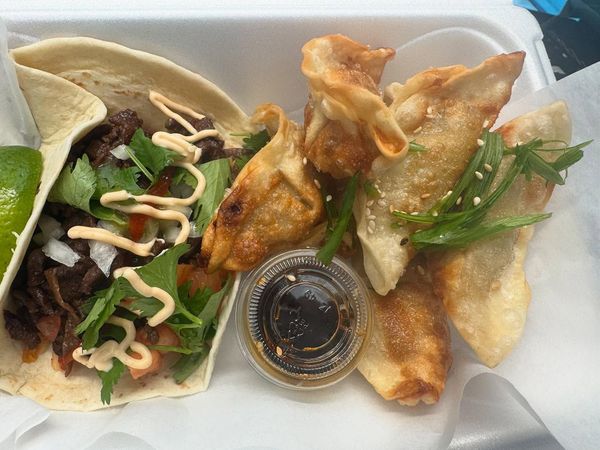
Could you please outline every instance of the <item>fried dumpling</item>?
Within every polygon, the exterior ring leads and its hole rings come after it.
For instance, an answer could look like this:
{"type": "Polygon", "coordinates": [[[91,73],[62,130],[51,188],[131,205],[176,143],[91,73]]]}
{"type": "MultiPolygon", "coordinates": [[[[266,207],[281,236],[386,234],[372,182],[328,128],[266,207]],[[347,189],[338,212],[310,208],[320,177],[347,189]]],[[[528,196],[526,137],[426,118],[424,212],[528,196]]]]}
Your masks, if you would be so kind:
{"type": "Polygon", "coordinates": [[[410,140],[425,147],[424,151],[411,153],[373,181],[378,194],[371,198],[361,189],[354,204],[354,213],[357,224],[357,233],[363,249],[365,271],[374,288],[382,296],[394,288],[414,253],[408,238],[416,229],[414,224],[392,228],[392,222],[397,222],[390,213],[390,208],[410,213],[427,211],[452,188],[463,172],[470,157],[478,147],[477,141],[484,128],[492,125],[502,107],[510,98],[512,86],[522,69],[524,52],[494,56],[473,69],[457,66],[429,70],[416,75],[403,85],[394,83],[387,90],[395,118],[410,140]]]}
{"type": "MultiPolygon", "coordinates": [[[[434,289],[443,301],[449,316],[464,339],[474,350],[482,362],[491,367],[500,363],[518,342],[522,333],[531,296],[524,272],[524,263],[528,243],[533,233],[533,226],[528,226],[472,243],[467,248],[431,254],[429,260],[433,273],[434,289]]],[[[569,143],[571,130],[568,111],[564,102],[559,102],[512,120],[498,130],[509,147],[538,137],[544,140],[560,140],[569,143]]],[[[537,175],[528,181],[521,175],[489,213],[489,219],[541,212],[552,193],[553,186],[537,175]]],[[[504,158],[495,181],[503,176],[511,162],[511,158],[504,158]]],[[[544,155],[550,157],[553,153],[548,152],[544,155]]]]}
{"type": "Polygon", "coordinates": [[[289,247],[306,238],[323,214],[323,205],[321,195],[314,183],[310,166],[304,164],[301,152],[303,134],[298,125],[288,119],[280,108],[271,103],[259,106],[251,120],[257,124],[264,124],[272,138],[244,167],[232,185],[231,192],[223,201],[204,234],[201,253],[208,262],[208,270],[212,272],[218,269],[237,271],[251,270],[271,252],[289,247]]]}
{"type": "Polygon", "coordinates": [[[451,362],[450,336],[445,312],[442,303],[434,293],[426,276],[421,274],[423,268],[413,263],[407,270],[405,275],[396,288],[383,297],[373,294],[372,299],[374,310],[374,329],[370,346],[358,366],[360,372],[383,398],[390,400],[397,400],[404,405],[415,405],[420,401],[429,404],[437,402],[444,388],[447,375],[451,362]]]}
{"type": "Polygon", "coordinates": [[[320,171],[328,173],[337,178],[349,177],[360,171],[366,174],[380,166],[384,167],[404,156],[408,147],[408,142],[402,130],[393,119],[393,115],[382,99],[378,86],[384,66],[395,54],[394,49],[384,48],[373,50],[342,35],[330,35],[310,40],[302,49],[303,54],[302,71],[309,81],[310,96],[305,111],[305,154],[320,171]]]}

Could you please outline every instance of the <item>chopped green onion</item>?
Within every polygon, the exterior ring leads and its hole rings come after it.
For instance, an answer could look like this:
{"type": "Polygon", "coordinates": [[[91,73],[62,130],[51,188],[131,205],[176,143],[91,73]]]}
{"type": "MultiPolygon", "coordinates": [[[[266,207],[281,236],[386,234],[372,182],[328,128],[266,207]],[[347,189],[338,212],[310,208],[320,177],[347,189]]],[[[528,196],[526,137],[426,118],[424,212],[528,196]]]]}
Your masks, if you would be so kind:
{"type": "Polygon", "coordinates": [[[349,180],[345,190],[338,220],[336,221],[332,231],[324,245],[317,253],[316,257],[324,264],[329,265],[333,258],[342,241],[343,236],[347,229],[352,215],[352,209],[355,197],[359,179],[358,172],[349,180]]]}

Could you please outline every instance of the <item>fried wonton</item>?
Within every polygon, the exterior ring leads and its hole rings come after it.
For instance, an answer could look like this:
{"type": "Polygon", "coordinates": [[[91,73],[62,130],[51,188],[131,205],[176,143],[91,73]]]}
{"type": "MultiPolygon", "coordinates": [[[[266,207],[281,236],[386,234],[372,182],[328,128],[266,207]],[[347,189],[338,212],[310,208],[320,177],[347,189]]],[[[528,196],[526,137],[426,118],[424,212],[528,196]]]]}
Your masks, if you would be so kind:
{"type": "Polygon", "coordinates": [[[398,221],[389,213],[391,208],[411,213],[427,211],[452,188],[463,172],[470,157],[478,147],[477,141],[484,127],[491,126],[510,97],[512,87],[522,68],[524,52],[494,56],[473,69],[457,66],[430,70],[417,74],[403,85],[394,82],[387,90],[395,119],[405,132],[409,140],[424,146],[424,151],[412,152],[372,182],[377,194],[369,196],[363,189],[359,190],[354,208],[358,236],[363,250],[365,271],[375,290],[382,296],[394,288],[414,253],[407,237],[416,230],[414,223],[392,228],[392,223],[398,221]]]}
{"type": "Polygon", "coordinates": [[[372,299],[374,310],[374,328],[371,343],[365,355],[359,364],[359,370],[382,397],[388,400],[397,400],[404,405],[415,405],[420,401],[429,404],[437,402],[444,388],[447,374],[451,363],[450,337],[446,315],[442,303],[434,293],[426,276],[421,274],[424,269],[414,262],[407,270],[405,275],[396,288],[383,297],[373,294],[372,299]]]}
{"type": "MultiPolygon", "coordinates": [[[[528,226],[473,243],[463,249],[432,253],[428,259],[433,271],[434,289],[443,301],[449,316],[459,332],[476,353],[482,362],[491,367],[500,363],[518,342],[522,333],[531,296],[523,268],[528,243],[533,233],[533,226],[528,226]]],[[[538,137],[544,140],[558,140],[570,142],[571,127],[567,107],[562,101],[551,105],[508,122],[498,130],[509,147],[538,137]]],[[[489,219],[542,212],[552,192],[554,186],[536,175],[529,182],[522,175],[489,213],[489,219]]],[[[501,179],[511,162],[511,158],[504,158],[498,174],[501,179]]],[[[544,156],[551,157],[553,153],[548,152],[544,156]]]]}
{"type": "Polygon", "coordinates": [[[201,253],[208,261],[208,268],[210,272],[220,269],[236,271],[244,271],[252,269],[273,251],[289,248],[307,237],[314,226],[323,216],[323,206],[321,194],[314,184],[310,166],[303,163],[302,146],[303,134],[298,125],[288,119],[280,108],[272,104],[266,104],[258,107],[252,119],[255,124],[264,124],[272,138],[244,167],[232,185],[231,192],[223,201],[204,234],[201,253]]]}
{"type": "Polygon", "coordinates": [[[320,171],[328,173],[337,178],[349,177],[360,171],[367,173],[379,166],[384,167],[404,156],[408,146],[408,142],[402,130],[394,120],[392,114],[383,101],[378,86],[384,66],[395,54],[394,49],[384,48],[373,50],[342,35],[329,35],[310,40],[302,49],[304,57],[301,68],[309,83],[310,95],[305,111],[305,128],[306,132],[305,149],[306,155],[320,171]]]}

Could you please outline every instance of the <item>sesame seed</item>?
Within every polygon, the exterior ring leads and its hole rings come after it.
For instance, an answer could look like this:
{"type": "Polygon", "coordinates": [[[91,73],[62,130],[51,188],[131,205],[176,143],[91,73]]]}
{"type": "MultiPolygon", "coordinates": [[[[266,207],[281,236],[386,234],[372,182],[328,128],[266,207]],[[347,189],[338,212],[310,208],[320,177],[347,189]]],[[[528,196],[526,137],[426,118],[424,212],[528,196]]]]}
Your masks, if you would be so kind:
{"type": "Polygon", "coordinates": [[[372,228],[374,231],[376,224],[375,226],[375,222],[373,220],[369,220],[368,224],[368,228],[372,228]]]}
{"type": "Polygon", "coordinates": [[[434,119],[432,118],[436,117],[432,114],[426,114],[425,117],[430,119],[434,119]]]}
{"type": "Polygon", "coordinates": [[[373,229],[369,227],[367,227],[367,231],[369,234],[373,234],[374,233],[374,229],[373,229]]]}
{"type": "Polygon", "coordinates": [[[419,215],[419,212],[415,211],[409,214],[412,215],[414,216],[419,215]]]}
{"type": "Polygon", "coordinates": [[[278,356],[282,356],[283,354],[283,353],[282,349],[278,346],[276,346],[276,353],[278,356]]]}
{"type": "Polygon", "coordinates": [[[435,210],[432,214],[433,217],[437,217],[438,216],[438,212],[436,211],[435,210]]]}
{"type": "Polygon", "coordinates": [[[307,165],[307,161],[308,162],[306,157],[304,157],[303,160],[303,165],[307,165]]]}
{"type": "Polygon", "coordinates": [[[367,217],[369,220],[373,220],[373,222],[376,218],[376,216],[374,215],[370,215],[367,217]]]}
{"type": "Polygon", "coordinates": [[[313,181],[316,187],[319,189],[321,188],[321,186],[320,182],[316,179],[313,180],[313,181]]]}
{"type": "Polygon", "coordinates": [[[477,171],[475,171],[475,176],[480,180],[484,179],[483,178],[483,174],[481,172],[477,171]]]}
{"type": "Polygon", "coordinates": [[[486,119],[483,123],[482,127],[484,128],[488,128],[489,124],[489,121],[486,119]]]}
{"type": "Polygon", "coordinates": [[[386,206],[386,202],[382,199],[378,199],[380,200],[377,200],[377,205],[381,207],[385,207],[386,206]]]}
{"type": "Polygon", "coordinates": [[[389,208],[390,213],[394,213],[395,211],[394,207],[392,206],[394,205],[390,205],[389,208]]]}
{"type": "Polygon", "coordinates": [[[294,282],[296,281],[296,277],[295,276],[291,274],[287,274],[286,277],[289,281],[294,282]]]}
{"type": "Polygon", "coordinates": [[[482,146],[484,145],[484,141],[481,139],[477,139],[477,145],[481,147],[482,146]]]}
{"type": "Polygon", "coordinates": [[[487,163],[485,163],[484,166],[484,170],[487,172],[492,172],[493,169],[491,165],[487,163]]]}
{"type": "Polygon", "coordinates": [[[480,197],[474,197],[473,202],[474,206],[478,206],[479,205],[481,201],[480,197]]]}
{"type": "Polygon", "coordinates": [[[379,191],[379,189],[380,189],[378,184],[376,183],[374,183],[373,186],[375,189],[379,191]]]}
{"type": "Polygon", "coordinates": [[[457,206],[461,204],[462,200],[462,196],[459,196],[457,200],[456,199],[456,204],[457,206]]]}
{"type": "Polygon", "coordinates": [[[429,193],[423,193],[425,194],[421,194],[420,198],[422,199],[426,199],[430,197],[432,195],[429,193]]]}
{"type": "Polygon", "coordinates": [[[422,131],[422,126],[420,126],[416,128],[413,132],[415,134],[417,134],[422,131]]]}
{"type": "Polygon", "coordinates": [[[332,200],[332,196],[331,195],[327,195],[326,198],[326,202],[330,202],[332,200]]]}
{"type": "Polygon", "coordinates": [[[431,115],[433,113],[433,109],[432,106],[428,106],[426,112],[427,110],[427,114],[431,115]]]}
{"type": "Polygon", "coordinates": [[[386,197],[386,196],[385,192],[380,192],[380,198],[382,199],[386,197]]]}
{"type": "Polygon", "coordinates": [[[417,265],[417,270],[420,275],[425,275],[425,271],[423,267],[421,265],[417,265]]]}

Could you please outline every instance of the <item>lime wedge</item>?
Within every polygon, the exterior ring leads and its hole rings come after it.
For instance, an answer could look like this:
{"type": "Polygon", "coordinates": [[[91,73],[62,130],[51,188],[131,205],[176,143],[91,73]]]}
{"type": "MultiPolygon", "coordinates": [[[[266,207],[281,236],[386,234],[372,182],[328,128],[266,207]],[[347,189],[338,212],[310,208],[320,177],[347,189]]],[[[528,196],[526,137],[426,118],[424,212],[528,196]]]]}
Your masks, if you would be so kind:
{"type": "Polygon", "coordinates": [[[42,172],[42,157],[39,151],[27,147],[17,146],[0,147],[0,273],[2,277],[12,257],[18,235],[22,232],[31,214],[35,197],[42,172]]]}

